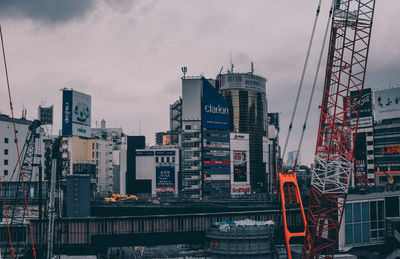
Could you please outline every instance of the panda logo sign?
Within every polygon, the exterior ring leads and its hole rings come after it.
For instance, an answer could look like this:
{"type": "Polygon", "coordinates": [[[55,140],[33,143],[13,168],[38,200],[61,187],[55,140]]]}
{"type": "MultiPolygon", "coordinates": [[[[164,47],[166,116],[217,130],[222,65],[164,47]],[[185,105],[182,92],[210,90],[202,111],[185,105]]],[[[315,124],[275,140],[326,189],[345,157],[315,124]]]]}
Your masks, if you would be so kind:
{"type": "Polygon", "coordinates": [[[75,105],[74,109],[74,113],[76,116],[77,121],[80,123],[87,123],[87,122],[90,117],[90,110],[88,106],[84,103],[79,103],[75,105]]]}

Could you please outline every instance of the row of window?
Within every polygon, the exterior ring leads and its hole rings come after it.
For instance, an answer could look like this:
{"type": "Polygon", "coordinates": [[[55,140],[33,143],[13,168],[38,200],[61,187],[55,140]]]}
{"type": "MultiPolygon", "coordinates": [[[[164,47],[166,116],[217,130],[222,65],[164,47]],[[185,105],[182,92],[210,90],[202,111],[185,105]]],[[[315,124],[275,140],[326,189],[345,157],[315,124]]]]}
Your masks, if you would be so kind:
{"type": "MultiPolygon", "coordinates": [[[[9,138],[4,138],[4,143],[7,144],[9,143],[9,138]]],[[[14,143],[16,143],[16,139],[14,139],[14,143]]]]}
{"type": "Polygon", "coordinates": [[[170,163],[170,162],[174,163],[175,162],[175,158],[174,156],[172,157],[156,157],[156,163],[170,163]]]}

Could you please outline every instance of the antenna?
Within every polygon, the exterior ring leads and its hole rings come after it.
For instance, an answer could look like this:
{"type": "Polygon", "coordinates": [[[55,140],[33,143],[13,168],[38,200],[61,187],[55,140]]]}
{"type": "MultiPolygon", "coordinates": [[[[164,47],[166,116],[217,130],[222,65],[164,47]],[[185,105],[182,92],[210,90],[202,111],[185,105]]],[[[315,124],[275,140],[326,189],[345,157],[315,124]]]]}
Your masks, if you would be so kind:
{"type": "Polygon", "coordinates": [[[220,70],[218,75],[221,75],[223,69],[223,65],[220,70]]]}
{"type": "Polygon", "coordinates": [[[231,68],[230,72],[233,73],[234,63],[233,65],[232,58],[232,52],[230,49],[230,64],[231,68]]]}
{"type": "Polygon", "coordinates": [[[183,67],[181,67],[182,73],[183,71],[183,79],[187,78],[186,77],[187,67],[185,66],[183,67]]]}
{"type": "Polygon", "coordinates": [[[254,72],[254,64],[255,63],[251,62],[251,74],[255,73],[254,72]]]}

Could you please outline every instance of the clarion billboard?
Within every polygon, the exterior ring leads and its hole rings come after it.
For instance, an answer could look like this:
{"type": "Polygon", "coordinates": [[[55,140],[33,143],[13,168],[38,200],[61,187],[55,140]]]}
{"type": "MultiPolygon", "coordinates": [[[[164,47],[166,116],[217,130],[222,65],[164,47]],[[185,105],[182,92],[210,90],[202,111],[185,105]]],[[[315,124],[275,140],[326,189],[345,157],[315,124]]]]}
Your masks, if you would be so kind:
{"type": "Polygon", "coordinates": [[[389,119],[396,118],[400,117],[400,88],[393,88],[391,89],[375,91],[374,96],[375,94],[375,99],[374,97],[375,103],[374,107],[375,109],[375,119],[376,121],[380,121],[385,119],[389,119]]]}
{"type": "Polygon", "coordinates": [[[229,130],[230,126],[229,123],[229,107],[223,96],[219,94],[215,88],[205,79],[203,77],[203,86],[202,109],[202,120],[204,128],[225,129],[229,130]]]}
{"type": "Polygon", "coordinates": [[[63,92],[63,97],[62,120],[62,134],[65,135],[80,136],[87,137],[91,137],[91,96],[77,91],[64,89],[63,92]]]}

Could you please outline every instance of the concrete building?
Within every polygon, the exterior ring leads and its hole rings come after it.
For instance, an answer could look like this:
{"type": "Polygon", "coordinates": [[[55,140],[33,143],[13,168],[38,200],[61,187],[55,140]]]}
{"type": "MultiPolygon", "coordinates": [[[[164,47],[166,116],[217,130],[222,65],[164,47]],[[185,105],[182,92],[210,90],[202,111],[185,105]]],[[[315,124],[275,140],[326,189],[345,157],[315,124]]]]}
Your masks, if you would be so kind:
{"type": "Polygon", "coordinates": [[[76,136],[71,136],[67,137],[62,137],[61,145],[62,149],[62,160],[63,158],[62,168],[63,176],[72,175],[74,174],[74,165],[90,162],[95,164],[97,169],[96,180],[97,190],[100,195],[105,195],[113,191],[113,155],[112,151],[113,143],[112,141],[91,138],[89,139],[76,136]]]}
{"type": "MultiPolygon", "coordinates": [[[[15,187],[19,179],[20,174],[18,165],[18,157],[12,119],[8,116],[0,113],[0,175],[6,195],[15,195],[15,187]]],[[[39,170],[45,166],[45,152],[44,133],[39,126],[36,131],[38,135],[35,139],[34,150],[31,150],[32,154],[32,173],[29,180],[33,182],[24,186],[30,189],[26,192],[32,196],[38,194],[39,170]]],[[[24,163],[24,159],[26,152],[26,148],[25,143],[30,133],[30,127],[33,122],[24,118],[15,119],[15,124],[18,141],[18,146],[21,158],[21,163],[24,163]]],[[[44,172],[42,175],[42,181],[46,180],[44,172]]],[[[28,181],[28,180],[25,176],[25,180],[28,181]]]]}
{"type": "Polygon", "coordinates": [[[154,146],[149,148],[136,150],[136,180],[141,182],[139,186],[141,187],[133,191],[137,194],[141,194],[144,193],[153,195],[178,195],[178,175],[180,167],[179,166],[179,149],[174,146],[154,146]]]}
{"type": "Polygon", "coordinates": [[[268,153],[268,135],[266,85],[266,79],[256,75],[252,72],[248,73],[234,73],[230,71],[226,74],[221,74],[217,76],[216,87],[223,96],[229,105],[230,123],[230,131],[236,133],[245,133],[249,134],[250,148],[250,182],[252,191],[259,192],[266,192],[268,188],[268,181],[270,173],[268,163],[268,156],[263,153],[268,153]]]}
{"type": "Polygon", "coordinates": [[[105,186],[101,189],[106,189],[107,192],[120,193],[120,181],[121,177],[120,164],[120,154],[122,146],[126,140],[125,135],[123,132],[122,128],[106,128],[106,122],[103,118],[100,125],[100,128],[92,128],[91,130],[92,138],[98,139],[97,140],[101,146],[100,154],[105,155],[105,158],[101,160],[99,173],[100,186],[105,186]],[[102,141],[106,142],[100,143],[102,141]]]}

